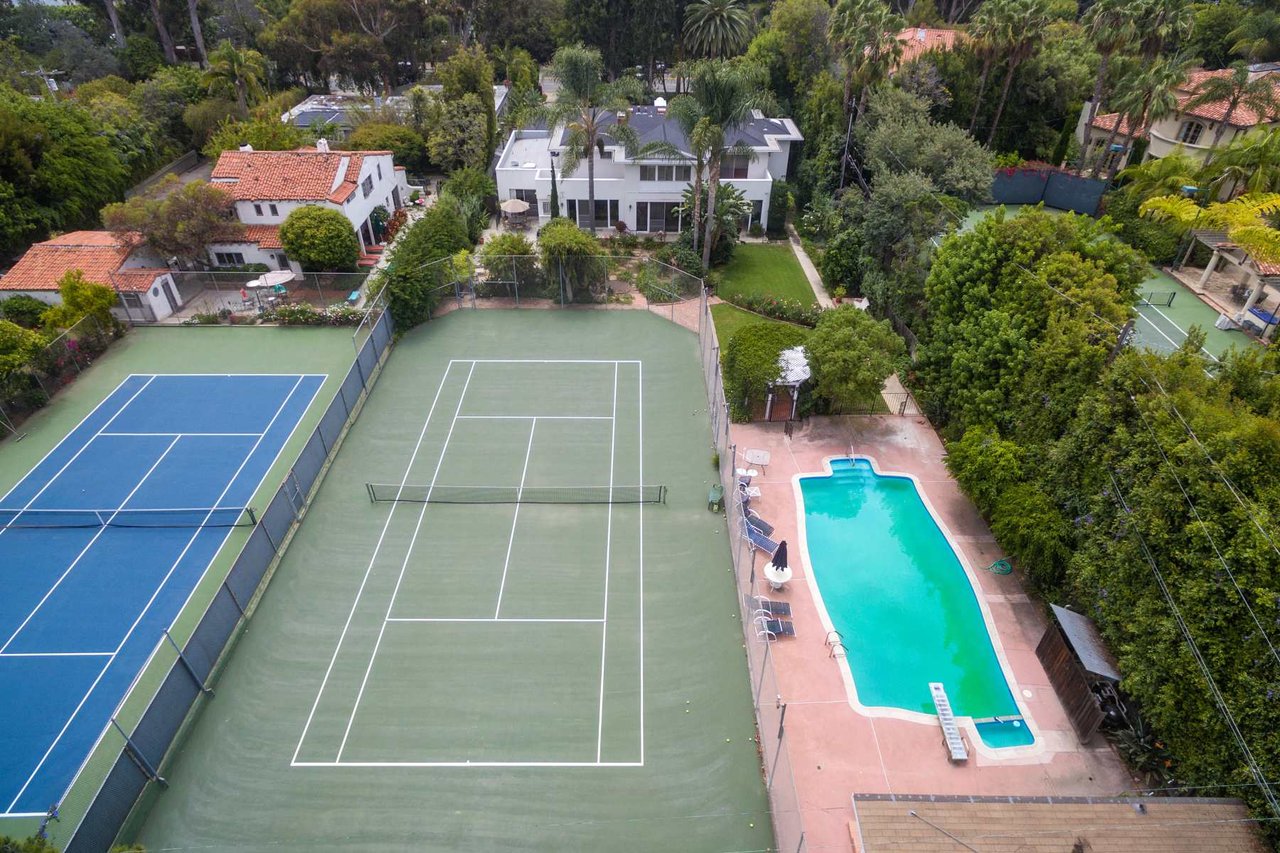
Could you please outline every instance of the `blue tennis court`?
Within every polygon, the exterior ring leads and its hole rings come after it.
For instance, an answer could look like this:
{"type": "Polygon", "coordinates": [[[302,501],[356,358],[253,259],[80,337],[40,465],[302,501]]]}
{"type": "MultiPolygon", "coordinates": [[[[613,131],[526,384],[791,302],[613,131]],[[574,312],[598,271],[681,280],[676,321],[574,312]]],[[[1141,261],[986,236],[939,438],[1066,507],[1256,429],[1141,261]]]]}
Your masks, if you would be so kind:
{"type": "Polygon", "coordinates": [[[175,619],[236,524],[251,523],[251,514],[243,512],[326,378],[322,375],[134,375],[128,377],[0,501],[0,787],[0,815],[42,815],[60,800],[160,638],[175,619]]]}

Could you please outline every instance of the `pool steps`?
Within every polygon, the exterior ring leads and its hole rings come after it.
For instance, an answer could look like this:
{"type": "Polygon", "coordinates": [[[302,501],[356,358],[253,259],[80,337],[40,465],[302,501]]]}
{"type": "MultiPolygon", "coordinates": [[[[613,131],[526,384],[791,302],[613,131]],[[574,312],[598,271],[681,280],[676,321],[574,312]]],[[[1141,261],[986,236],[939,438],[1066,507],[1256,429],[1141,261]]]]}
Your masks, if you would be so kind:
{"type": "Polygon", "coordinates": [[[929,687],[950,756],[950,760],[954,762],[966,761],[968,757],[968,752],[956,720],[948,697],[943,684],[938,682],[930,682],[929,687]]]}

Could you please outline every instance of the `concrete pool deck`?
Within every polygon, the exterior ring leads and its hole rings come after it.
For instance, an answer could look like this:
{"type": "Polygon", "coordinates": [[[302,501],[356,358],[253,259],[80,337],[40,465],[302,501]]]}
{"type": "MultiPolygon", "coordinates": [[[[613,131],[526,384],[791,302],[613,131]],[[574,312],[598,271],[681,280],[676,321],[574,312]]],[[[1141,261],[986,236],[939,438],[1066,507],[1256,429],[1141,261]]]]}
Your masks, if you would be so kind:
{"type": "MultiPolygon", "coordinates": [[[[1034,652],[1046,625],[1038,605],[1027,597],[1018,574],[999,576],[979,570],[977,579],[1016,684],[1012,686],[1031,717],[1041,750],[1011,758],[990,758],[973,749],[967,765],[949,763],[939,726],[889,718],[864,716],[851,708],[839,664],[830,656],[818,610],[797,547],[793,578],[784,591],[767,594],[792,604],[797,637],[775,643],[773,649],[781,699],[786,705],[786,739],[810,850],[850,850],[851,793],[1053,796],[1114,796],[1131,789],[1134,784],[1118,757],[1100,736],[1091,744],[1081,746],[1034,652]]],[[[945,469],[943,444],[925,419],[917,417],[873,416],[869,417],[814,417],[796,427],[790,440],[784,436],[783,423],[732,425],[731,438],[739,450],[769,450],[772,463],[751,483],[762,491],[752,507],[777,528],[773,538],[797,542],[799,519],[792,479],[797,474],[822,473],[824,458],[852,453],[873,457],[882,470],[912,474],[971,566],[983,567],[1004,556],[978,512],[945,469]]],[[[875,639],[846,636],[846,645],[875,639]]]]}

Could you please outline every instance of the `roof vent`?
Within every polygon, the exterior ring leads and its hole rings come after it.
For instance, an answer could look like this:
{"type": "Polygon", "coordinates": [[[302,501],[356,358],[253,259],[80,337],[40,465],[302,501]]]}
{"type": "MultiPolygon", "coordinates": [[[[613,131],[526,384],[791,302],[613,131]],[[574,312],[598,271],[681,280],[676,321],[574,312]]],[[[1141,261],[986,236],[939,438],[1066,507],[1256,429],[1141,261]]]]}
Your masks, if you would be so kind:
{"type": "Polygon", "coordinates": [[[924,28],[919,28],[917,32],[917,40],[921,42],[925,42],[927,37],[927,30],[924,28]]]}
{"type": "Polygon", "coordinates": [[[240,152],[250,153],[254,151],[252,145],[246,142],[247,143],[242,143],[239,147],[240,152]]]}
{"type": "Polygon", "coordinates": [[[316,142],[316,150],[323,153],[330,153],[330,147],[326,138],[319,138],[316,142]]]}

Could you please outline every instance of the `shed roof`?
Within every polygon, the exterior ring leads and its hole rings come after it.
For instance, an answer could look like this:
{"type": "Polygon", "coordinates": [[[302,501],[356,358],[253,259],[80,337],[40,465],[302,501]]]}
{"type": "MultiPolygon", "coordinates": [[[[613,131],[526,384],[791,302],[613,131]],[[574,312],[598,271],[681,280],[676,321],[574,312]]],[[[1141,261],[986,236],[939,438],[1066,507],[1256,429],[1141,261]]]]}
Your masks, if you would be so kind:
{"type": "Polygon", "coordinates": [[[1051,605],[1052,610],[1068,641],[1086,671],[1091,675],[1119,682],[1121,678],[1116,662],[1107,648],[1094,622],[1087,617],[1058,605],[1051,605]]]}
{"type": "Polygon", "coordinates": [[[79,269],[88,282],[111,286],[110,275],[120,268],[131,251],[112,231],[74,231],[33,245],[0,280],[0,290],[39,291],[56,291],[60,279],[70,270],[79,269]]]}

